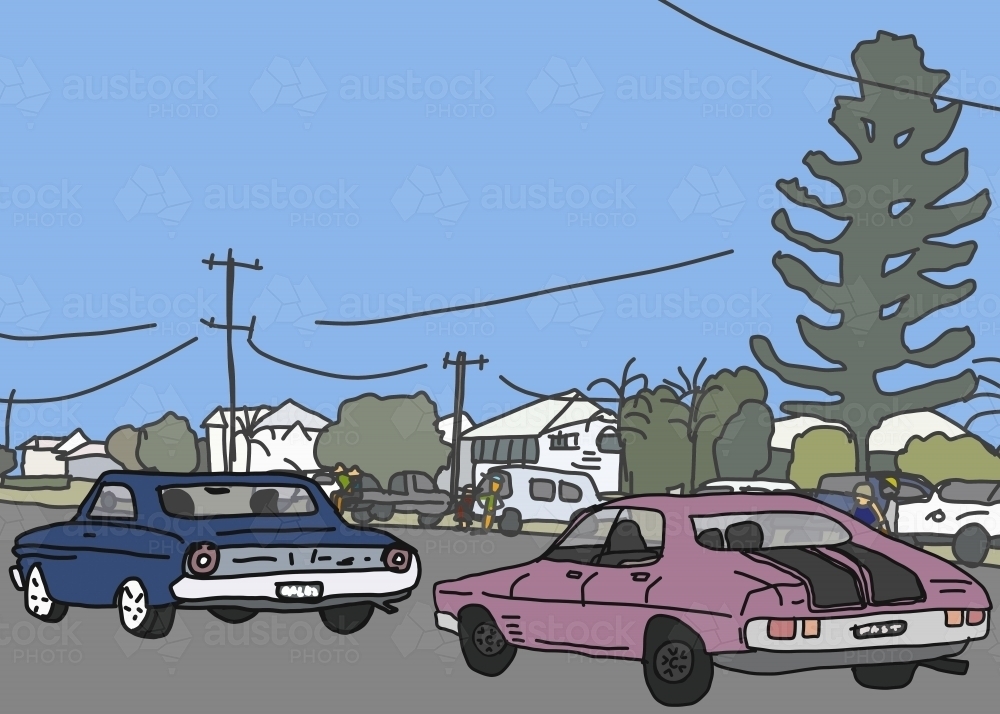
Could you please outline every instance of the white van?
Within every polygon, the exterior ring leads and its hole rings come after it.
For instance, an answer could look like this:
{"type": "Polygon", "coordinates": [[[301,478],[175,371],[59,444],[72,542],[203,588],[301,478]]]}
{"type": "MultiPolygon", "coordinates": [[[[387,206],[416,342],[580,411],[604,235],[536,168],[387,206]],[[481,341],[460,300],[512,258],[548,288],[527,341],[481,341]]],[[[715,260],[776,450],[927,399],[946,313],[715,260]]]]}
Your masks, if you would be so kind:
{"type": "MultiPolygon", "coordinates": [[[[582,472],[564,471],[524,466],[492,468],[482,480],[484,487],[490,475],[499,474],[504,478],[498,494],[501,505],[497,510],[495,520],[501,533],[512,536],[520,531],[523,523],[529,521],[541,521],[569,523],[578,512],[602,502],[591,475],[582,472]]],[[[477,519],[481,519],[483,507],[478,498],[473,509],[477,519]]]]}

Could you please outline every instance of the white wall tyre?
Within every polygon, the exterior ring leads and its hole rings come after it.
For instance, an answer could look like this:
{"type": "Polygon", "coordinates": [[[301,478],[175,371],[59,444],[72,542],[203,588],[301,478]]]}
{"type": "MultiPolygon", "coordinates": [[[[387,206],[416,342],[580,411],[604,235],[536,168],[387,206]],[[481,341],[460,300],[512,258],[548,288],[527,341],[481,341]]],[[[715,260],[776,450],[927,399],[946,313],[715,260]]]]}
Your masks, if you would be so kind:
{"type": "Polygon", "coordinates": [[[65,616],[68,610],[67,606],[52,599],[48,591],[46,582],[38,565],[33,565],[29,572],[25,588],[25,608],[33,616],[45,622],[58,622],[65,616]]]}
{"type": "Polygon", "coordinates": [[[129,579],[120,587],[117,599],[117,605],[122,626],[129,634],[145,639],[155,639],[165,637],[171,629],[176,608],[172,605],[153,607],[148,606],[148,592],[139,579],[129,579]]]}

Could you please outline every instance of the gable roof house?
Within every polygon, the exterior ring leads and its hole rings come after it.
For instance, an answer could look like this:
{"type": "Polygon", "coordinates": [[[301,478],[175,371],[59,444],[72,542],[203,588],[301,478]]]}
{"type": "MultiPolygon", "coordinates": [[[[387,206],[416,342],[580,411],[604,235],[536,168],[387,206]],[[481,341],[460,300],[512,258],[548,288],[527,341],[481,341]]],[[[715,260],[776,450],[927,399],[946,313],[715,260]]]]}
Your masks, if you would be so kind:
{"type": "Polygon", "coordinates": [[[17,447],[22,453],[21,460],[21,474],[26,477],[49,476],[67,476],[89,480],[94,480],[105,471],[120,468],[117,463],[108,456],[105,442],[92,442],[80,428],[65,437],[50,437],[36,436],[26,441],[17,447]]]}

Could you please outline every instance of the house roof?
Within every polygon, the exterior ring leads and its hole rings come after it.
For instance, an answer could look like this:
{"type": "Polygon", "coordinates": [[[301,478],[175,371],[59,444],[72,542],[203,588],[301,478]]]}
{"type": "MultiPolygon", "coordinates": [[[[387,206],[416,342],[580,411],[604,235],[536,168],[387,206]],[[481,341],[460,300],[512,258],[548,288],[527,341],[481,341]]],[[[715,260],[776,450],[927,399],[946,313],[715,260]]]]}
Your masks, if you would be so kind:
{"type": "Polygon", "coordinates": [[[78,446],[72,450],[61,454],[59,460],[72,460],[80,458],[96,456],[101,456],[109,458],[105,442],[88,442],[78,446]]]}
{"type": "MultiPolygon", "coordinates": [[[[238,426],[246,414],[255,430],[272,428],[281,429],[292,427],[297,423],[307,430],[321,430],[327,427],[332,421],[321,414],[307,409],[293,400],[288,399],[276,407],[264,405],[253,407],[247,406],[237,407],[236,412],[238,426]]],[[[212,426],[226,427],[228,423],[229,407],[220,406],[205,418],[201,426],[205,428],[212,426]]]]}
{"type": "MultiPolygon", "coordinates": [[[[898,453],[903,451],[910,439],[915,436],[926,437],[935,433],[941,433],[952,439],[969,433],[956,423],[931,409],[895,415],[886,419],[869,437],[869,449],[874,452],[898,453]]],[[[771,440],[771,447],[790,451],[794,437],[816,427],[832,427],[847,431],[843,424],[836,422],[828,422],[812,416],[803,416],[775,420],[775,430],[771,440]]]]}
{"type": "Polygon", "coordinates": [[[616,418],[611,412],[601,407],[577,390],[571,390],[564,393],[537,400],[485,422],[464,433],[463,438],[517,437],[526,436],[537,436],[551,431],[586,422],[592,419],[602,421],[612,421],[616,418]]]}
{"type": "Polygon", "coordinates": [[[35,436],[19,445],[17,449],[22,450],[27,449],[50,450],[62,453],[67,453],[83,445],[90,443],[89,439],[81,429],[77,429],[69,435],[65,437],[55,437],[35,436]]]}
{"type": "MultiPolygon", "coordinates": [[[[271,407],[265,406],[249,406],[245,405],[236,407],[236,411],[237,425],[245,413],[251,421],[256,421],[271,411],[271,407]]],[[[228,423],[229,408],[220,406],[208,415],[201,424],[202,428],[206,428],[210,426],[216,426],[225,427],[228,423]]]]}

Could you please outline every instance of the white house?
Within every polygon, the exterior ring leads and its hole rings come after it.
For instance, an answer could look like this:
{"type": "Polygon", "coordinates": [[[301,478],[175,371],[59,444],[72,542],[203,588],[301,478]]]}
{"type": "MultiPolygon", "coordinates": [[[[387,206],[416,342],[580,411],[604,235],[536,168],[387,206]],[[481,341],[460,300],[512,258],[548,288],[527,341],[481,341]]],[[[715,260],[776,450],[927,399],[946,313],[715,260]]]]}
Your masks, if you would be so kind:
{"type": "MultiPolygon", "coordinates": [[[[916,436],[924,438],[939,432],[950,438],[966,435],[967,431],[959,425],[935,411],[924,410],[915,412],[898,414],[886,419],[869,435],[869,448],[871,452],[897,454],[903,451],[910,439],[916,436]]],[[[815,427],[832,427],[847,431],[843,424],[836,422],[828,422],[812,416],[802,416],[774,420],[775,430],[771,440],[772,449],[790,450],[795,437],[815,427]]]]}
{"type": "MultiPolygon", "coordinates": [[[[571,391],[536,401],[477,425],[463,434],[463,441],[471,442],[471,456],[476,483],[492,466],[529,464],[541,468],[585,472],[592,477],[599,492],[621,492],[619,468],[621,447],[614,414],[595,403],[577,390],[571,391]]],[[[469,482],[467,475],[462,473],[462,485],[469,482]]]]}
{"type": "Polygon", "coordinates": [[[72,450],[59,455],[59,459],[67,464],[67,472],[71,479],[84,480],[95,480],[108,471],[121,469],[121,465],[109,456],[105,442],[88,442],[78,446],[72,450]]]}
{"type": "MultiPolygon", "coordinates": [[[[282,470],[293,470],[309,473],[319,470],[314,453],[316,438],[331,423],[329,419],[300,405],[292,400],[287,400],[278,406],[238,407],[235,413],[236,431],[236,444],[233,471],[238,472],[282,470]]],[[[210,472],[225,472],[228,467],[227,457],[229,433],[228,429],[229,411],[228,407],[219,407],[201,423],[207,434],[210,472]]]]}
{"type": "Polygon", "coordinates": [[[28,477],[37,476],[65,476],[70,475],[69,462],[63,457],[79,448],[92,443],[80,428],[65,437],[50,437],[36,436],[16,447],[22,452],[21,461],[21,474],[28,477]]]}

